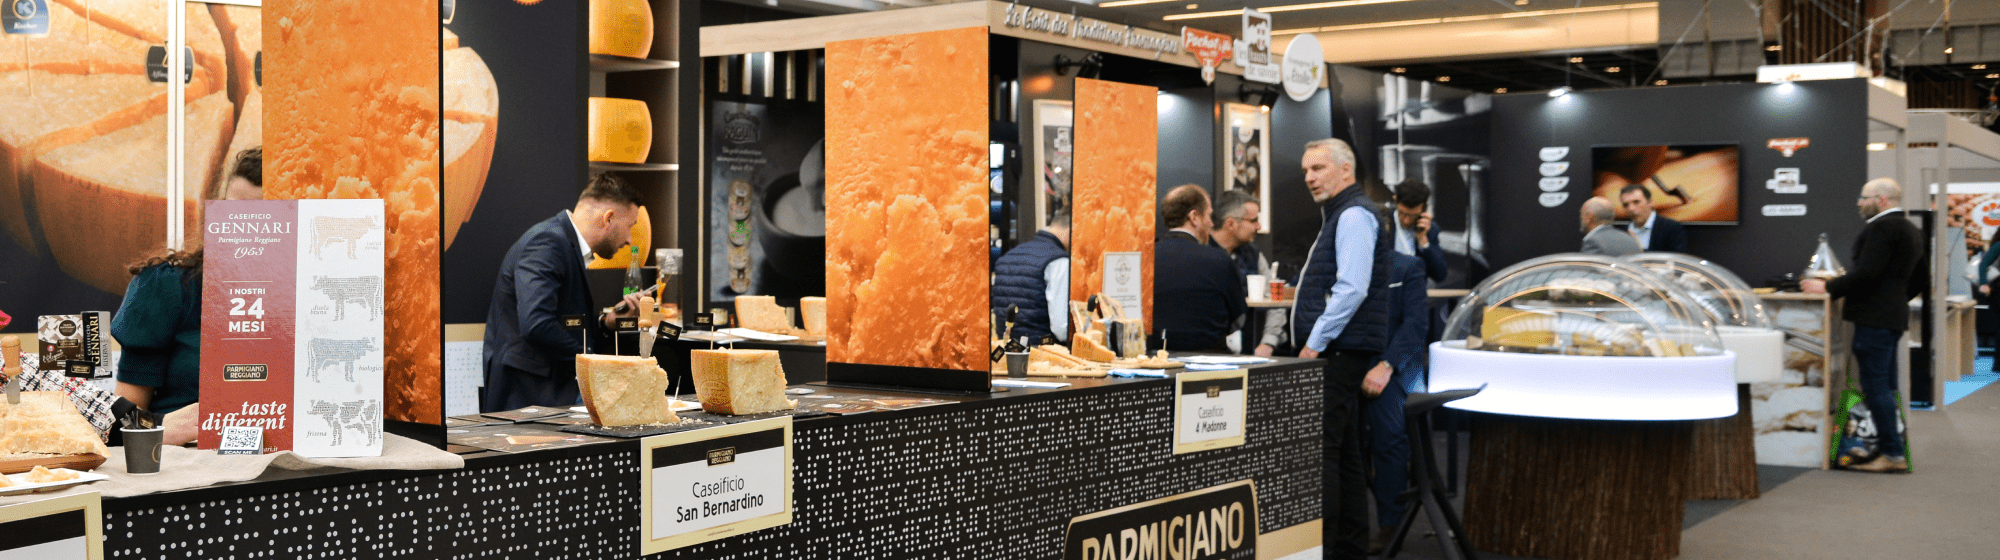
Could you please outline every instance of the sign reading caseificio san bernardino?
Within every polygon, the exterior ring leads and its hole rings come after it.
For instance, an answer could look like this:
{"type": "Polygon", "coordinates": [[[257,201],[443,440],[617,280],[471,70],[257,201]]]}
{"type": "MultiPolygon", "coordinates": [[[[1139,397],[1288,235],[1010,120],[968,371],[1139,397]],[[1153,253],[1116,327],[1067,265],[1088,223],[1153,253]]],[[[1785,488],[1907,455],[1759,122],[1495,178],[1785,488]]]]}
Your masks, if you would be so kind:
{"type": "Polygon", "coordinates": [[[792,522],[792,418],[781,417],[725,426],[650,437],[641,441],[642,553],[653,554],[792,522]]]}

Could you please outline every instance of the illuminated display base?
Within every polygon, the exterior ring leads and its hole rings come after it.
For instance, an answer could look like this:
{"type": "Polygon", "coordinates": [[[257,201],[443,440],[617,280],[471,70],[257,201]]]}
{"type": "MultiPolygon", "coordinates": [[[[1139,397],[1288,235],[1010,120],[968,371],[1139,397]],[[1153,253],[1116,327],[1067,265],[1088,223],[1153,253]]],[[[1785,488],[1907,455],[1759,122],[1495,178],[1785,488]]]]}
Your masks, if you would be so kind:
{"type": "Polygon", "coordinates": [[[1439,342],[1431,345],[1431,387],[1433,391],[1487,386],[1479,395],[1446,405],[1455,409],[1501,414],[1555,418],[1612,420],[1691,420],[1727,417],[1737,412],[1735,354],[1727,351],[1717,356],[1677,357],[1605,357],[1507,353],[1464,349],[1462,341],[1439,342]]]}

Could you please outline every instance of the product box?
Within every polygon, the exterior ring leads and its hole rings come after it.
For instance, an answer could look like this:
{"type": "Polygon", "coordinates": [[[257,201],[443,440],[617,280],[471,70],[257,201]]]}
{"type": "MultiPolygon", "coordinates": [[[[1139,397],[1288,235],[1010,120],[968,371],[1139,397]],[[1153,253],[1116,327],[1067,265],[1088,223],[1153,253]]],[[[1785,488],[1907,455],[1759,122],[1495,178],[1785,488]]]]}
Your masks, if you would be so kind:
{"type": "Polygon", "coordinates": [[[109,377],[112,371],[108,358],[113,345],[108,333],[110,313],[102,311],[88,311],[77,314],[39,316],[38,321],[38,336],[40,347],[38,368],[47,371],[63,371],[73,366],[84,368],[68,374],[74,377],[109,377]]]}

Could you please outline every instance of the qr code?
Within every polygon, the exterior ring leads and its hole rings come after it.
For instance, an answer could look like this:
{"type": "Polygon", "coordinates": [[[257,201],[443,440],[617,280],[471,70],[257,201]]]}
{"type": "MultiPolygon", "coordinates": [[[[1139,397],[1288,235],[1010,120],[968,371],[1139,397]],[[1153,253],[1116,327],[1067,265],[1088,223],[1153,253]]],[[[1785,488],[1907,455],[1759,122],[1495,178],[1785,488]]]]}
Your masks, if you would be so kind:
{"type": "Polygon", "coordinates": [[[261,431],[257,428],[249,427],[234,426],[222,428],[220,449],[225,453],[231,451],[255,453],[262,451],[261,431]]]}

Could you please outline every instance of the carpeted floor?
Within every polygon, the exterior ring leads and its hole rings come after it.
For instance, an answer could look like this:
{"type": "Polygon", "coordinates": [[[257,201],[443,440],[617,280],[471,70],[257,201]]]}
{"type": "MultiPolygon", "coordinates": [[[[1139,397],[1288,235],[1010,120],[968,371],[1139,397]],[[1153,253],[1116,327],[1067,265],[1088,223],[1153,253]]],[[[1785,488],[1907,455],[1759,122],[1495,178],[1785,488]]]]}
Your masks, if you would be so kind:
{"type": "MultiPolygon", "coordinates": [[[[1763,497],[1755,500],[1703,500],[1687,502],[1680,560],[1966,559],[2000,557],[2000,433],[2000,390],[1978,391],[2000,378],[1991,372],[1991,357],[1980,357],[1974,374],[1947,384],[1945,411],[1913,411],[1910,416],[1911,451],[1916,460],[1915,473],[1896,475],[1767,466],[1758,468],[1763,497]]],[[[1425,522],[1419,521],[1399,559],[1444,559],[1425,522]]],[[[1488,560],[1532,560],[1483,552],[1479,557],[1488,560]]],[[[1286,559],[1303,560],[1320,557],[1317,548],[1286,559]]]]}

